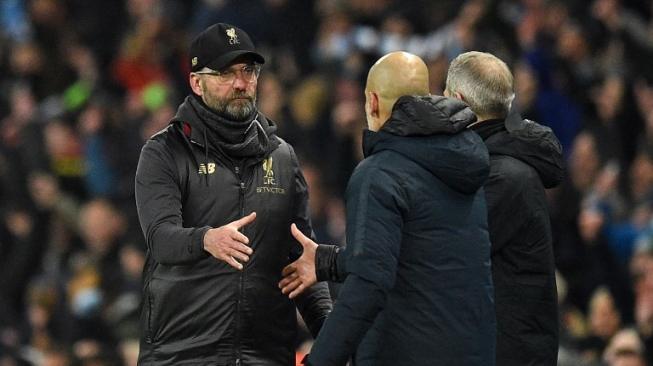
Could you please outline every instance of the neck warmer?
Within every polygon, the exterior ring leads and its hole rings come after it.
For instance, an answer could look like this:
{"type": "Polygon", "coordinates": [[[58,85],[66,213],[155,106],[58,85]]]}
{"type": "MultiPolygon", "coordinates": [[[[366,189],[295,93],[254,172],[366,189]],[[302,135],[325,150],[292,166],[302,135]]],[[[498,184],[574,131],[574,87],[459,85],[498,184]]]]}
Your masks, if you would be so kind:
{"type": "MultiPolygon", "coordinates": [[[[269,133],[275,131],[266,131],[258,120],[258,113],[255,113],[247,119],[243,121],[235,121],[229,120],[216,113],[209,108],[201,101],[196,98],[189,98],[190,103],[204,125],[204,129],[207,136],[205,143],[217,150],[222,151],[230,157],[239,158],[262,158],[268,153],[270,146],[269,133]]],[[[269,126],[271,129],[275,126],[269,126]]]]}

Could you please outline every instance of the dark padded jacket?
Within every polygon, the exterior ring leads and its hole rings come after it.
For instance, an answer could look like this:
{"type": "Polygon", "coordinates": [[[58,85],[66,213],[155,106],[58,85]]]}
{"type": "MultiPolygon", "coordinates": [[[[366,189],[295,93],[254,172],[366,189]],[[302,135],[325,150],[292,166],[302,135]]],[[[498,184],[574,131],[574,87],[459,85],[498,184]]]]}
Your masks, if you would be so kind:
{"type": "Polygon", "coordinates": [[[483,138],[490,153],[491,170],[489,178],[485,186],[492,251],[492,268],[497,316],[497,365],[508,366],[555,366],[557,362],[559,324],[552,237],[545,188],[551,188],[559,184],[563,177],[564,169],[561,145],[550,129],[530,121],[523,121],[515,114],[505,121],[501,120],[484,121],[471,127],[483,138]]]}
{"type": "MultiPolygon", "coordinates": [[[[307,208],[308,198],[307,187],[292,148],[270,132],[269,137],[274,147],[265,160],[251,159],[235,165],[230,158],[206,145],[202,116],[206,111],[186,101],[180,108],[175,118],[168,127],[148,140],[142,150],[136,176],[136,199],[139,217],[148,248],[144,277],[144,291],[141,319],[141,344],[139,365],[293,365],[297,307],[314,335],[318,332],[331,307],[331,301],[325,283],[312,287],[305,295],[294,303],[281,293],[277,286],[283,268],[300,248],[290,234],[290,224],[294,222],[305,234],[312,234],[307,208]],[[209,228],[222,226],[253,212],[257,212],[257,220],[242,229],[254,251],[243,271],[238,271],[203,251],[203,236],[209,228]]],[[[259,121],[269,133],[271,123],[259,114],[259,121]]]]}
{"type": "MultiPolygon", "coordinates": [[[[544,188],[556,187],[562,180],[564,173],[564,163],[561,146],[551,129],[512,114],[507,120],[485,121],[471,127],[483,138],[490,154],[490,175],[484,187],[488,208],[490,238],[492,243],[492,264],[497,320],[497,366],[553,366],[557,364],[559,320],[551,230],[544,188]]],[[[319,245],[316,257],[317,280],[343,281],[347,274],[345,256],[339,255],[337,246],[319,245]]]]}
{"type": "Polygon", "coordinates": [[[391,117],[377,134],[367,130],[364,140],[365,159],[358,165],[349,182],[347,190],[347,248],[339,255],[346,260],[347,276],[334,309],[319,335],[307,360],[313,366],[342,365],[353,354],[356,366],[408,365],[412,366],[463,365],[494,366],[495,320],[485,199],[482,187],[489,173],[488,153],[479,136],[465,127],[476,119],[462,102],[442,97],[402,97],[396,103],[391,117]]]}

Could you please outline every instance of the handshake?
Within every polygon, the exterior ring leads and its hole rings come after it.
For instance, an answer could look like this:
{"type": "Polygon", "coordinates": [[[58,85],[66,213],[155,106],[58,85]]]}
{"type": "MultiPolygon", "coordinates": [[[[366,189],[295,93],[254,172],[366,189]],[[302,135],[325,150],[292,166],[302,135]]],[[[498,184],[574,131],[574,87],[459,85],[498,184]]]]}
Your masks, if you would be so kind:
{"type": "MultiPolygon", "coordinates": [[[[256,212],[250,214],[221,227],[209,229],[204,236],[204,249],[217,259],[223,261],[232,267],[240,271],[253,253],[253,249],[249,245],[249,239],[240,230],[244,227],[254,222],[256,218],[256,212]]],[[[303,253],[297,260],[287,265],[282,271],[282,280],[278,283],[281,291],[292,299],[317,282],[315,259],[318,244],[313,241],[302,233],[295,224],[291,224],[291,233],[303,248],[303,253]]]]}

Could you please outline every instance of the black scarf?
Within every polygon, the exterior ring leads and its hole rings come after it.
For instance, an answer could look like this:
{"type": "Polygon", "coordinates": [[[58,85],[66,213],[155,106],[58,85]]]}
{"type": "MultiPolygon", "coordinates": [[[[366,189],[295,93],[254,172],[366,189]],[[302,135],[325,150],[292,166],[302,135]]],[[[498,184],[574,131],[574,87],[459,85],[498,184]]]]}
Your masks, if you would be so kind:
{"type": "Polygon", "coordinates": [[[229,120],[219,115],[206,106],[198,97],[190,97],[188,100],[203,124],[207,137],[205,142],[211,147],[219,151],[223,151],[228,156],[239,159],[244,158],[249,158],[262,159],[267,155],[270,149],[270,140],[268,135],[272,134],[276,128],[275,126],[266,124],[267,130],[263,127],[258,119],[259,115],[255,112],[247,120],[241,121],[235,121],[229,120]]]}

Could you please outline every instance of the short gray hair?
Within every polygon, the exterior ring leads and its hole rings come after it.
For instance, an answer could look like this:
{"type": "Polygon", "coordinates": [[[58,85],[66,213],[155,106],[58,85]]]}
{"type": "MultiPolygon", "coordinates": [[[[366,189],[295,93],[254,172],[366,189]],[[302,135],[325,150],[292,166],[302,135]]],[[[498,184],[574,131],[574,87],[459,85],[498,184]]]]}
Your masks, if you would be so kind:
{"type": "Polygon", "coordinates": [[[507,65],[497,57],[489,53],[473,51],[461,54],[451,61],[446,81],[446,89],[451,97],[456,93],[460,93],[473,112],[478,116],[498,118],[504,118],[508,115],[514,96],[513,76],[507,65]]]}

